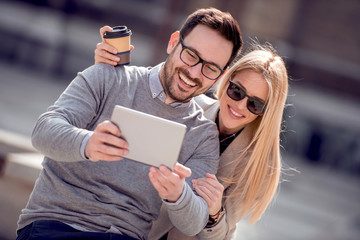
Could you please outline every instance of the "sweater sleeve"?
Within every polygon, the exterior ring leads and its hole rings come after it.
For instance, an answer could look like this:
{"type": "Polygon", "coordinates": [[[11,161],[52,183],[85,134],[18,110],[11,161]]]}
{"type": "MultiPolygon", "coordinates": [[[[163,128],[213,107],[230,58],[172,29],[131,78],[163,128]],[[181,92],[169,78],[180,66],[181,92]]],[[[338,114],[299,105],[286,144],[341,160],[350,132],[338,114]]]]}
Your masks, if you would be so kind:
{"type": "Polygon", "coordinates": [[[39,117],[32,134],[32,144],[44,155],[58,161],[85,161],[80,152],[81,144],[86,136],[90,133],[89,126],[94,122],[100,107],[100,96],[103,92],[104,76],[104,71],[97,65],[95,65],[78,74],[53,105],[49,107],[47,111],[39,117]],[[88,77],[93,75],[93,77],[88,77]]]}
{"type": "Polygon", "coordinates": [[[166,203],[167,206],[169,217],[173,225],[177,227],[183,233],[189,236],[193,236],[200,232],[205,226],[208,220],[208,207],[204,199],[198,196],[196,196],[187,183],[185,183],[184,192],[185,193],[184,198],[179,204],[172,204],[166,203]],[[189,224],[190,222],[195,224],[189,224]]]}

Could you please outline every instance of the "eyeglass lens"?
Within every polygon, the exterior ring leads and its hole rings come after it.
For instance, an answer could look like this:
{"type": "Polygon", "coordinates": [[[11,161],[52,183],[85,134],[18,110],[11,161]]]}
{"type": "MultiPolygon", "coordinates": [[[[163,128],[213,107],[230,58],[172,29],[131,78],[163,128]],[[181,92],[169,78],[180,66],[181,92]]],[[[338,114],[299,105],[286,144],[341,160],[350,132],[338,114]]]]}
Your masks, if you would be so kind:
{"type": "Polygon", "coordinates": [[[198,63],[202,63],[202,66],[201,71],[204,76],[212,80],[216,79],[222,74],[222,70],[220,68],[213,64],[209,63],[206,62],[202,59],[193,51],[185,46],[182,39],[181,38],[181,43],[183,48],[180,54],[180,59],[186,64],[190,66],[194,66],[198,64],[198,63]]]}

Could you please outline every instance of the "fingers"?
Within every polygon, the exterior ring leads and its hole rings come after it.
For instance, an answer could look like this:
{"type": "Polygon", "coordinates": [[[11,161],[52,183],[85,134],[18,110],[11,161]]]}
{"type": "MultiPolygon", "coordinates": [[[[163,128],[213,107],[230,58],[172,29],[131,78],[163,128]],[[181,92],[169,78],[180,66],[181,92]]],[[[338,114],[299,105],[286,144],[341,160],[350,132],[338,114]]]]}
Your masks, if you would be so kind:
{"type": "Polygon", "coordinates": [[[118,161],[123,159],[120,154],[118,155],[112,155],[106,154],[102,152],[98,151],[96,151],[92,153],[91,158],[89,158],[91,161],[96,162],[100,160],[111,161],[118,161]]]}
{"type": "Polygon", "coordinates": [[[175,163],[174,170],[181,178],[186,178],[191,176],[191,169],[179,163],[175,163]]]}
{"type": "Polygon", "coordinates": [[[217,181],[217,179],[215,175],[213,174],[207,173],[206,176],[207,177],[209,178],[217,181]]]}
{"type": "Polygon", "coordinates": [[[208,206],[209,212],[209,214],[215,214],[221,206],[222,202],[222,195],[214,195],[207,187],[195,185],[194,188],[198,195],[203,198],[206,202],[208,206]]]}
{"type": "Polygon", "coordinates": [[[207,174],[205,178],[201,178],[192,180],[193,186],[196,192],[207,202],[210,214],[214,214],[218,212],[218,211],[221,207],[224,188],[222,184],[217,180],[215,175],[211,174],[207,174]]]}
{"type": "Polygon", "coordinates": [[[223,190],[223,188],[222,184],[219,183],[221,182],[219,182],[214,174],[207,173],[206,176],[206,178],[201,178],[193,180],[193,181],[197,181],[199,185],[200,184],[203,183],[207,183],[214,187],[215,188],[220,189],[218,190],[223,190]]]}
{"type": "Polygon", "coordinates": [[[100,63],[106,63],[115,66],[120,61],[120,57],[113,55],[112,53],[116,54],[117,52],[117,50],[115,48],[104,42],[100,43],[98,43],[94,53],[95,53],[94,60],[95,58],[95,64],[100,63]]]}
{"type": "Polygon", "coordinates": [[[123,139],[112,135],[108,133],[93,133],[97,135],[97,141],[99,141],[99,145],[97,148],[97,150],[110,155],[120,155],[122,156],[128,153],[128,143],[123,139]]]}
{"type": "Polygon", "coordinates": [[[119,57],[112,55],[117,53],[117,49],[113,47],[106,43],[106,42],[103,37],[104,33],[107,31],[113,31],[113,29],[109,26],[103,26],[100,30],[100,34],[102,41],[101,43],[98,43],[95,50],[95,54],[94,58],[95,60],[95,64],[100,63],[104,63],[115,66],[120,61],[119,57]]]}
{"type": "Polygon", "coordinates": [[[185,180],[181,177],[174,171],[169,170],[168,168],[164,166],[160,166],[159,170],[158,168],[152,167],[151,166],[149,174],[149,178],[152,183],[154,187],[158,192],[160,197],[164,199],[166,199],[170,202],[176,202],[182,194],[185,180]]]}
{"type": "Polygon", "coordinates": [[[111,54],[111,53],[116,54],[118,52],[116,48],[113,47],[105,42],[102,42],[97,44],[97,48],[95,49],[99,50],[99,54],[101,54],[101,56],[108,57],[106,56],[111,56],[115,58],[120,58],[111,54]]]}
{"type": "Polygon", "coordinates": [[[174,172],[170,170],[166,167],[164,166],[160,166],[159,169],[154,168],[153,167],[153,173],[157,174],[156,175],[157,180],[168,190],[170,190],[174,188],[178,180],[180,180],[180,176],[174,172]],[[154,170],[155,169],[155,172],[154,170]]]}
{"type": "Polygon", "coordinates": [[[116,161],[121,159],[128,154],[127,144],[124,140],[111,135],[110,133],[99,133],[95,132],[90,138],[85,148],[85,156],[92,161],[96,162],[100,160],[109,161],[116,161]]]}
{"type": "Polygon", "coordinates": [[[173,186],[171,185],[170,184],[168,180],[159,170],[154,167],[151,167],[149,173],[149,178],[154,187],[158,192],[159,196],[163,199],[168,199],[172,197],[170,197],[173,186]]]}
{"type": "Polygon", "coordinates": [[[218,181],[215,177],[215,179],[211,178],[198,178],[200,179],[196,179],[192,180],[192,183],[200,187],[204,187],[209,189],[214,195],[218,195],[219,193],[223,194],[222,193],[224,189],[223,185],[220,183],[218,181]]]}
{"type": "Polygon", "coordinates": [[[151,167],[149,173],[149,178],[154,187],[158,192],[160,197],[164,199],[166,199],[167,189],[164,184],[165,180],[161,173],[154,167],[151,167]]]}
{"type": "Polygon", "coordinates": [[[211,196],[211,194],[207,188],[206,187],[194,186],[195,190],[199,195],[200,196],[207,202],[208,206],[210,206],[212,201],[214,201],[213,198],[209,197],[211,196]]]}
{"type": "Polygon", "coordinates": [[[106,31],[112,32],[113,30],[111,27],[106,25],[106,26],[101,27],[99,33],[100,31],[100,36],[101,36],[103,43],[104,41],[103,36],[106,31]]]}
{"type": "Polygon", "coordinates": [[[125,140],[121,138],[121,133],[116,125],[109,121],[104,121],[98,125],[89,139],[86,145],[85,150],[85,156],[92,161],[100,161],[98,160],[112,161],[121,160],[123,156],[127,155],[129,151],[128,150],[128,144],[125,140]]]}
{"type": "Polygon", "coordinates": [[[115,124],[110,121],[106,120],[99,124],[97,126],[94,131],[96,132],[109,133],[110,133],[115,136],[120,137],[121,135],[121,133],[119,129],[115,124]]]}
{"type": "Polygon", "coordinates": [[[213,185],[206,181],[196,180],[194,182],[193,180],[193,185],[196,191],[200,190],[198,189],[202,190],[203,193],[207,194],[207,196],[211,199],[215,199],[222,195],[222,191],[219,188],[219,187],[213,185]]]}

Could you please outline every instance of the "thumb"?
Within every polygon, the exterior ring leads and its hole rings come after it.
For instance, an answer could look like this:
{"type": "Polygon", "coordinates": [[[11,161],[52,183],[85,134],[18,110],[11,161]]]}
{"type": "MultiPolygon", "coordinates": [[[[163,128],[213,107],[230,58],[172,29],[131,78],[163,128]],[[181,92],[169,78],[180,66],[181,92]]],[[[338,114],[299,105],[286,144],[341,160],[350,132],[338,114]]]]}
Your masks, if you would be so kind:
{"type": "Polygon", "coordinates": [[[176,163],[174,167],[174,171],[182,178],[186,178],[191,176],[191,169],[179,163],[176,163]]]}

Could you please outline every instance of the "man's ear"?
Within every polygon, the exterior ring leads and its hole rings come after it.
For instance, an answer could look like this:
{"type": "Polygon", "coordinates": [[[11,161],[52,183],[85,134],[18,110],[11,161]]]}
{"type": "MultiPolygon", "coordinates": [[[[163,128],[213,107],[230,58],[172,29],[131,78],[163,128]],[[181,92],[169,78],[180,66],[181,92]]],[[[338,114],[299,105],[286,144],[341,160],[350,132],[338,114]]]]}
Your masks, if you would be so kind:
{"type": "Polygon", "coordinates": [[[179,43],[180,39],[180,33],[181,32],[177,31],[173,33],[172,32],[170,39],[168,43],[167,52],[169,55],[177,45],[179,43]]]}

